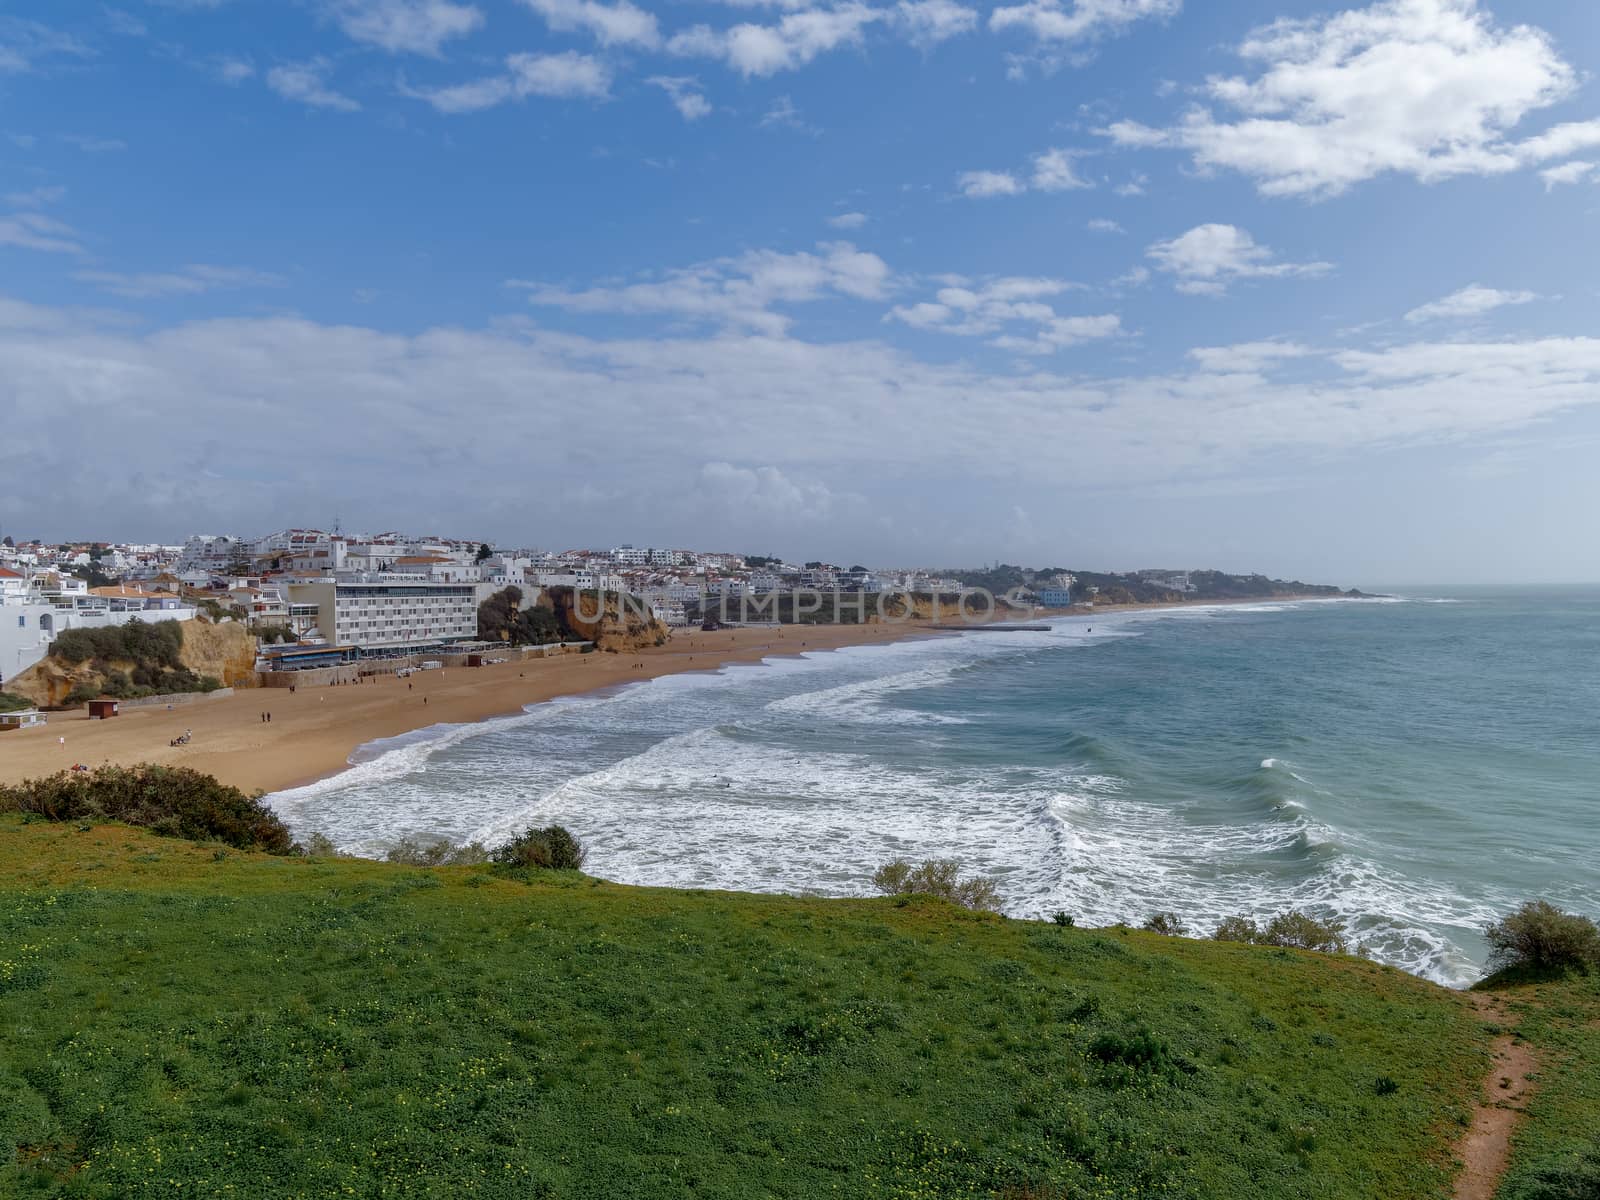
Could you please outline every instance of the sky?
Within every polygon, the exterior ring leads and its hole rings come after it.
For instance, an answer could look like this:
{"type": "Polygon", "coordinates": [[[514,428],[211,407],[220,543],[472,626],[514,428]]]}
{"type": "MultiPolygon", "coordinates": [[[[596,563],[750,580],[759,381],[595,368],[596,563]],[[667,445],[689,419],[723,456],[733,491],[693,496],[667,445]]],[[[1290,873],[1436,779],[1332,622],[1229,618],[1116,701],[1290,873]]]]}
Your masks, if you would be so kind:
{"type": "Polygon", "coordinates": [[[0,529],[17,537],[175,540],[195,531],[255,535],[289,525],[406,530],[551,549],[630,542],[890,565],[1011,561],[1101,569],[1212,566],[1344,584],[1600,580],[1600,6],[1578,0],[1383,0],[1363,7],[1278,0],[732,0],[644,5],[618,0],[15,0],[0,10],[0,529]]]}

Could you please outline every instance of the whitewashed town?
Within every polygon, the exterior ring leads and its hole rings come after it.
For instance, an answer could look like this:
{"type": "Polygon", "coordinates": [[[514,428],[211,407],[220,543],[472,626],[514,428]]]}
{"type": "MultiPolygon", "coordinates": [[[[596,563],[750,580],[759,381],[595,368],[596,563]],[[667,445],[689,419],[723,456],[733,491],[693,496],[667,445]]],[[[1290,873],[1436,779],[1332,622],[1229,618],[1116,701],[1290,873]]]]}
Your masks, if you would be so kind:
{"type": "MultiPolygon", "coordinates": [[[[928,593],[957,591],[961,580],[924,569],[878,570],[811,560],[798,565],[770,556],[633,546],[548,552],[531,549],[502,549],[483,541],[401,534],[356,535],[294,527],[254,538],[196,533],[180,545],[125,543],[60,543],[0,541],[0,683],[42,660],[56,637],[67,629],[112,627],[133,621],[190,620],[198,615],[244,623],[270,640],[363,653],[394,653],[473,641],[478,635],[478,607],[490,597],[514,586],[530,601],[542,591],[559,588],[632,595],[664,626],[680,628],[717,601],[803,591],[875,594],[888,590],[928,593]]],[[[1072,576],[1053,576],[1037,599],[1047,607],[1066,605],[1072,576]]]]}

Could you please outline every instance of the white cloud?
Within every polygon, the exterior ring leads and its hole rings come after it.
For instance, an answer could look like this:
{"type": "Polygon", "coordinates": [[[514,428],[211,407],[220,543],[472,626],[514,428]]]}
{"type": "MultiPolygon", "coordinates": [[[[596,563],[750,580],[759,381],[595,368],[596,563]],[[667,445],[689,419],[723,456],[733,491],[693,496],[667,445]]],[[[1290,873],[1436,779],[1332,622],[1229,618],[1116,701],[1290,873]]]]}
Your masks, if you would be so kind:
{"type": "Polygon", "coordinates": [[[218,80],[229,85],[238,85],[253,77],[256,73],[255,65],[247,60],[236,58],[222,58],[215,63],[214,71],[218,80]]]}
{"type": "Polygon", "coordinates": [[[427,101],[439,112],[452,115],[480,111],[510,101],[529,97],[605,99],[608,95],[612,78],[609,66],[592,56],[567,51],[557,54],[514,53],[506,58],[506,73],[446,87],[431,89],[402,88],[404,94],[427,101]]]}
{"type": "Polygon", "coordinates": [[[1023,4],[996,7],[990,15],[990,28],[995,31],[1022,30],[1044,43],[1062,43],[1121,33],[1140,20],[1173,17],[1181,10],[1183,0],[1074,0],[1068,5],[1059,0],[1029,0],[1023,4]]]}
{"type": "Polygon", "coordinates": [[[1061,316],[1048,300],[1077,287],[1068,281],[1043,277],[1002,277],[975,285],[962,281],[949,283],[936,292],[934,300],[893,307],[887,318],[920,329],[960,336],[983,337],[994,347],[1029,354],[1048,354],[1082,342],[1118,336],[1122,331],[1120,318],[1113,314],[1061,316]]]}
{"type": "Polygon", "coordinates": [[[738,511],[758,513],[766,520],[792,520],[798,517],[815,520],[827,517],[833,509],[834,497],[829,488],[813,480],[796,480],[774,466],[742,467],[725,462],[712,462],[702,465],[698,482],[717,502],[735,507],[738,511]]]}
{"type": "Polygon", "coordinates": [[[530,303],[584,313],[658,314],[751,328],[772,334],[782,333],[790,319],[772,310],[775,305],[810,302],[833,296],[878,300],[886,294],[892,274],[882,259],[847,242],[819,243],[816,253],[757,250],[668,272],[658,278],[572,291],[537,282],[510,280],[507,285],[527,292],[530,303]]]}
{"type": "Polygon", "coordinates": [[[1333,268],[1327,262],[1287,263],[1274,261],[1274,253],[1267,247],[1257,244],[1248,232],[1228,224],[1211,223],[1198,226],[1175,238],[1153,244],[1148,250],[1148,256],[1162,269],[1178,277],[1177,290],[1190,294],[1221,295],[1230,283],[1237,279],[1321,275],[1333,268]]]}
{"type": "Polygon", "coordinates": [[[64,223],[36,212],[14,212],[8,216],[0,214],[0,245],[45,252],[78,254],[83,252],[82,246],[75,240],[77,236],[74,230],[64,223]]]}
{"type": "Polygon", "coordinates": [[[804,120],[799,110],[788,95],[779,96],[758,123],[765,128],[787,128],[814,137],[820,134],[820,130],[804,120]]]}
{"type": "Polygon", "coordinates": [[[513,77],[517,96],[536,96],[550,98],[577,98],[602,99],[608,96],[612,77],[610,68],[594,57],[570,52],[551,55],[523,54],[513,55],[507,60],[513,77]]]}
{"type": "Polygon", "coordinates": [[[54,186],[41,186],[29,190],[8,193],[5,197],[7,203],[18,208],[38,208],[58,202],[66,195],[66,187],[56,185],[54,186]]]}
{"type": "Polygon", "coordinates": [[[1109,234],[1120,234],[1125,232],[1124,228],[1114,220],[1103,218],[1095,218],[1087,222],[1086,227],[1090,232],[1109,234]]]}
{"type": "Polygon", "coordinates": [[[484,15],[477,7],[448,0],[335,0],[331,12],[343,32],[353,40],[378,47],[391,53],[411,53],[438,57],[445,42],[471,34],[484,25],[484,15]]]}
{"type": "Polygon", "coordinates": [[[1278,362],[1311,356],[1317,352],[1306,346],[1290,342],[1262,341],[1216,347],[1202,347],[1191,349],[1189,354],[1204,371],[1222,373],[1255,373],[1278,362]]]}
{"type": "Polygon", "coordinates": [[[1545,182],[1547,192],[1559,185],[1576,184],[1591,176],[1595,171],[1597,163],[1586,161],[1576,160],[1540,171],[1540,178],[1545,182]]]}
{"type": "Polygon", "coordinates": [[[692,76],[654,76],[647,79],[647,83],[662,88],[684,119],[691,122],[709,115],[713,110],[711,104],[701,92],[699,81],[692,76]]]}
{"type": "Polygon", "coordinates": [[[130,13],[107,6],[102,10],[107,30],[115,34],[127,37],[145,37],[148,33],[148,29],[144,22],[130,13]]]}
{"type": "Polygon", "coordinates": [[[1434,320],[1471,317],[1481,315],[1500,307],[1525,304],[1541,298],[1535,293],[1528,291],[1504,291],[1472,284],[1442,298],[1420,306],[1406,313],[1404,318],[1409,322],[1416,323],[1434,320]]]}
{"type": "Polygon", "coordinates": [[[804,66],[821,54],[844,46],[860,44],[865,27],[884,18],[884,12],[859,3],[846,2],[829,9],[808,9],[784,14],[775,24],[761,25],[746,22],[721,31],[699,24],[672,37],[667,48],[677,55],[707,57],[720,60],[747,77],[767,76],[804,66]]]}
{"type": "Polygon", "coordinates": [[[1264,195],[1331,196],[1384,173],[1397,172],[1430,183],[1461,175],[1505,173],[1600,144],[1600,120],[1572,122],[1517,143],[1513,133],[1526,117],[1573,94],[1577,76],[1541,30],[1525,24],[1503,29],[1473,0],[1384,0],[1367,8],[1306,20],[1282,19],[1255,31],[1237,48],[1240,56],[1261,68],[1256,76],[1212,76],[1205,89],[1223,113],[1198,105],[1173,126],[1158,130],[1132,121],[1115,122],[1102,132],[1124,147],[1174,147],[1188,152],[1201,169],[1226,168],[1251,176],[1264,195]]]}
{"type": "Polygon", "coordinates": [[[586,32],[604,47],[620,46],[657,49],[662,41],[656,16],[625,0],[609,4],[591,0],[522,0],[527,6],[543,17],[552,30],[560,32],[586,32]]]}
{"type": "Polygon", "coordinates": [[[64,58],[88,58],[94,56],[94,51],[74,37],[37,21],[0,15],[0,74],[29,72],[36,69],[49,60],[64,58]]]}
{"type": "Polygon", "coordinates": [[[826,222],[833,228],[844,230],[853,230],[858,229],[866,224],[868,220],[867,216],[860,212],[847,212],[829,217],[826,222]]]}
{"type": "Polygon", "coordinates": [[[1020,194],[1028,190],[1051,192],[1091,188],[1095,185],[1076,173],[1074,162],[1083,152],[1069,149],[1051,148],[1031,156],[1029,172],[1026,177],[1017,172],[985,170],[966,171],[957,176],[957,187],[964,196],[975,198],[1020,194]]]}
{"type": "Polygon", "coordinates": [[[1092,188],[1094,184],[1077,175],[1074,168],[1074,159],[1079,156],[1078,152],[1053,148],[1034,155],[1032,160],[1033,168],[1031,182],[1033,189],[1045,191],[1059,191],[1092,188]]]}
{"type": "Polygon", "coordinates": [[[894,12],[894,20],[915,46],[929,47],[954,37],[966,34],[976,28],[978,17],[977,11],[950,0],[898,0],[894,12]]]}
{"type": "Polygon", "coordinates": [[[957,185],[963,195],[974,198],[983,198],[995,196],[1021,194],[1026,188],[1012,173],[987,170],[961,172],[957,179],[957,185]]]}
{"type": "Polygon", "coordinates": [[[147,299],[178,295],[199,294],[216,290],[282,286],[285,281],[281,275],[249,269],[202,264],[194,264],[173,272],[127,274],[94,270],[75,271],[74,278],[94,285],[109,293],[132,299],[147,299]]]}
{"type": "MultiPolygon", "coordinates": [[[[914,514],[949,491],[907,488],[907,481],[964,479],[974,499],[1032,488],[1187,488],[1294,471],[1298,462],[1419,445],[1494,442],[1574,410],[1600,407],[1600,339],[1577,337],[1494,342],[1437,342],[1282,359],[1291,373],[1188,370],[1089,377],[1073,370],[987,370],[968,361],[929,364],[876,339],[817,342],[729,325],[691,336],[590,336],[541,328],[529,319],[501,319],[484,328],[430,327],[408,335],[292,317],[230,317],[152,326],[111,315],[0,301],[0,410],[9,414],[0,449],[0,509],[21,509],[27,496],[57,495],[56,520],[75,528],[95,519],[182,533],[199,511],[223,527],[259,528],[263,513],[326,511],[359,495],[369,507],[353,519],[460,528],[526,528],[528,490],[484,491],[481,481],[525,474],[526,449],[563,422],[606,431],[601,456],[552,455],[540,466],[539,494],[570,495],[602,475],[620,494],[610,511],[654,513],[695,488],[704,464],[727,464],[712,476],[752,496],[783,494],[784,482],[868,492],[851,510],[914,514]],[[318,430],[289,456],[259,458],[248,472],[212,475],[218,446],[245,445],[264,425],[318,430]],[[61,428],[94,428],[94,439],[64,442],[61,428]],[[494,428],[494,438],[461,438],[472,428],[494,428]]],[[[727,532],[714,515],[695,526],[709,544],[727,532]]],[[[936,510],[942,532],[965,519],[959,506],[936,510]]],[[[881,545],[885,558],[908,547],[898,534],[881,545]]],[[[992,528],[992,514],[978,513],[970,524],[992,528]]]]}
{"type": "Polygon", "coordinates": [[[275,67],[266,72],[266,80],[268,87],[282,97],[314,107],[348,112],[359,110],[361,106],[357,101],[329,87],[325,78],[331,66],[326,59],[316,58],[303,62],[275,67]]]}

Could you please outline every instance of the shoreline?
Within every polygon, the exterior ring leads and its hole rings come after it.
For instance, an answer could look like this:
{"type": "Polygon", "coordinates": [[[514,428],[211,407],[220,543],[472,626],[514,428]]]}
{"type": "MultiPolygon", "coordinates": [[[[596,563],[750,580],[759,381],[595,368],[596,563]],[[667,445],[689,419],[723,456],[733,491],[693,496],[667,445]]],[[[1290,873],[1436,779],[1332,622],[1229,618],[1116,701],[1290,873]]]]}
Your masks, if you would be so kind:
{"type": "MultiPolygon", "coordinates": [[[[278,792],[316,782],[346,771],[362,747],[436,726],[472,724],[525,712],[530,705],[602,691],[667,675],[760,663],[767,658],[940,636],[960,636],[960,631],[936,631],[919,621],[889,624],[752,627],[715,631],[686,630],[663,646],[631,652],[575,654],[479,667],[420,672],[409,679],[379,676],[357,685],[301,689],[247,688],[223,698],[174,709],[132,709],[108,721],[89,721],[86,712],[51,713],[46,727],[0,734],[0,784],[48,775],[80,763],[90,767],[145,762],[193,768],[248,791],[278,792]],[[191,744],[174,748],[169,741],[187,729],[194,731],[191,744]]],[[[1131,604],[1010,616],[997,623],[1078,620],[1113,614],[1340,599],[1336,597],[1298,596],[1184,602],[1158,605],[1131,604]]]]}

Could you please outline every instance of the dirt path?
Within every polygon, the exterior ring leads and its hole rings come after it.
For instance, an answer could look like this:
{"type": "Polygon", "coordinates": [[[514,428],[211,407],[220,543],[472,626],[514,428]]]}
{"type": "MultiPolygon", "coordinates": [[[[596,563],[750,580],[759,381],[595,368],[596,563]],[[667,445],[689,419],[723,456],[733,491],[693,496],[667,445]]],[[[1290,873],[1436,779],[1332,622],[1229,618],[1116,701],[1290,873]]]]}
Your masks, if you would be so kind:
{"type": "MultiPolygon", "coordinates": [[[[1491,1046],[1493,1065],[1485,1078],[1469,1130],[1458,1143],[1455,1151],[1463,1166],[1455,1185],[1454,1200],[1492,1200],[1508,1164],[1511,1134],[1526,1108],[1532,1085],[1528,1078],[1536,1069],[1536,1060],[1530,1047],[1509,1031],[1497,1036],[1491,1046]]],[[[1507,1008],[1505,997],[1489,993],[1473,993],[1470,997],[1481,1019],[1509,1030],[1517,1021],[1507,1008]]]]}

